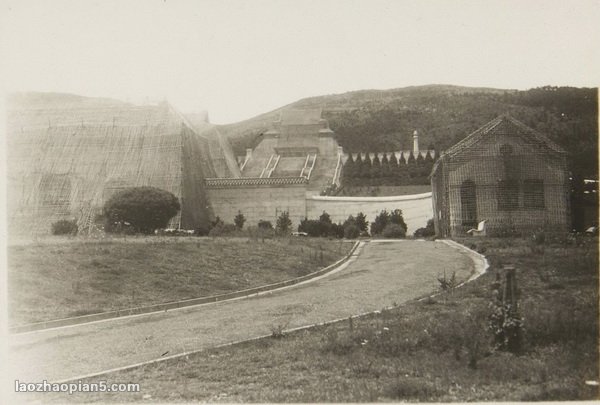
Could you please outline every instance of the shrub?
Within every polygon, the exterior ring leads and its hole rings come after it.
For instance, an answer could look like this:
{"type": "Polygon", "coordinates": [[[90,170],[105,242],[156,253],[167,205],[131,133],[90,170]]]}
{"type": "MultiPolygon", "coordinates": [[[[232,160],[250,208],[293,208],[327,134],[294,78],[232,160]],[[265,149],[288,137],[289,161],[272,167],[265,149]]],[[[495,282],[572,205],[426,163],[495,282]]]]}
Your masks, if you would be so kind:
{"type": "Polygon", "coordinates": [[[273,238],[274,234],[274,232],[272,228],[255,226],[248,226],[247,231],[248,235],[253,239],[262,239],[262,240],[266,239],[273,238]]]}
{"type": "Polygon", "coordinates": [[[406,230],[401,226],[397,224],[391,224],[393,223],[386,225],[382,233],[384,237],[389,238],[404,238],[406,235],[406,230]]]}
{"type": "Polygon", "coordinates": [[[399,225],[400,227],[404,229],[405,235],[407,230],[407,226],[404,221],[402,212],[400,209],[396,209],[390,213],[390,215],[389,219],[390,223],[399,225]]]}
{"type": "Polygon", "coordinates": [[[76,235],[78,231],[78,226],[76,220],[68,221],[70,220],[61,220],[54,222],[51,226],[51,231],[52,235],[76,235]]]}
{"type": "Polygon", "coordinates": [[[321,226],[321,222],[316,220],[309,220],[305,218],[305,219],[301,221],[298,227],[298,232],[306,232],[309,236],[314,237],[318,237],[322,235],[323,231],[321,226]]]}
{"type": "Polygon", "coordinates": [[[428,219],[426,227],[417,229],[413,234],[415,238],[423,238],[435,236],[435,232],[434,221],[433,219],[428,219]]]}
{"type": "Polygon", "coordinates": [[[266,220],[262,220],[262,219],[258,221],[258,228],[265,229],[273,229],[273,226],[271,222],[266,220]]]}
{"type": "Polygon", "coordinates": [[[340,239],[344,237],[344,228],[342,224],[338,223],[339,224],[332,223],[331,226],[330,232],[328,236],[340,239]]]}
{"type": "Polygon", "coordinates": [[[104,207],[104,215],[107,220],[107,231],[111,232],[115,229],[114,224],[120,224],[129,223],[135,231],[147,234],[153,233],[155,229],[166,227],[170,219],[177,214],[180,209],[179,199],[170,192],[153,187],[135,187],[123,190],[113,195],[106,203],[104,207]]]}
{"type": "Polygon", "coordinates": [[[351,224],[343,228],[344,230],[344,238],[349,239],[355,239],[360,235],[360,231],[358,227],[353,224],[351,224]]]}
{"type": "Polygon", "coordinates": [[[276,232],[279,234],[283,235],[288,233],[290,229],[292,224],[287,211],[283,211],[277,219],[276,224],[276,232]]]}
{"type": "Polygon", "coordinates": [[[298,230],[300,232],[305,232],[312,237],[329,237],[342,238],[344,235],[344,227],[340,224],[333,224],[328,213],[324,212],[323,213],[318,220],[309,220],[306,218],[299,223],[298,230]]]}
{"type": "Polygon", "coordinates": [[[391,237],[405,237],[406,233],[407,227],[403,219],[402,211],[399,208],[389,213],[385,210],[381,211],[379,215],[376,216],[375,221],[371,223],[371,235],[378,235],[382,233],[388,224],[394,224],[400,226],[404,232],[404,236],[388,236],[391,237]]]}
{"type": "Polygon", "coordinates": [[[238,212],[238,213],[234,219],[234,223],[237,228],[241,230],[243,227],[246,220],[243,214],[239,211],[238,212]]]}
{"type": "Polygon", "coordinates": [[[456,277],[456,273],[457,272],[453,271],[451,276],[448,278],[445,271],[444,272],[443,277],[441,276],[436,279],[438,280],[440,287],[440,289],[445,292],[453,290],[458,284],[456,277]]]}
{"type": "Polygon", "coordinates": [[[208,235],[210,230],[209,226],[205,225],[201,225],[194,229],[194,235],[197,236],[206,236],[208,235]]]}
{"type": "Polygon", "coordinates": [[[223,225],[224,223],[220,217],[218,215],[213,222],[212,220],[210,224],[210,229],[211,229],[217,226],[223,225]]]}
{"type": "Polygon", "coordinates": [[[214,237],[219,236],[230,236],[239,235],[239,229],[236,225],[232,224],[227,224],[219,223],[218,225],[212,228],[209,232],[208,236],[214,237]]]}

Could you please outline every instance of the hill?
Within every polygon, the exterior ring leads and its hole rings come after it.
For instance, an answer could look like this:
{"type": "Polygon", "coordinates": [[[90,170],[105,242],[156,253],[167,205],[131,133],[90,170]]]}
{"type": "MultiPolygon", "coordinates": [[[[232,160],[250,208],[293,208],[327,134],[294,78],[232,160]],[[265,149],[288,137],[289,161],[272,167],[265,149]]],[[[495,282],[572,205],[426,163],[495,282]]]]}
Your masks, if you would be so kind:
{"type": "Polygon", "coordinates": [[[365,90],[307,98],[245,121],[218,127],[228,137],[236,155],[243,155],[246,147],[255,147],[259,137],[279,115],[280,110],[290,108],[299,109],[322,108],[323,114],[336,134],[338,141],[346,152],[372,152],[408,149],[412,144],[412,133],[416,128],[420,134],[420,143],[424,146],[433,146],[439,151],[443,151],[500,114],[508,113],[529,126],[545,134],[565,148],[570,154],[571,170],[579,176],[597,178],[598,168],[597,156],[598,144],[598,107],[597,88],[552,87],[548,86],[523,91],[503,89],[465,87],[446,85],[429,85],[387,90],[365,90]]]}

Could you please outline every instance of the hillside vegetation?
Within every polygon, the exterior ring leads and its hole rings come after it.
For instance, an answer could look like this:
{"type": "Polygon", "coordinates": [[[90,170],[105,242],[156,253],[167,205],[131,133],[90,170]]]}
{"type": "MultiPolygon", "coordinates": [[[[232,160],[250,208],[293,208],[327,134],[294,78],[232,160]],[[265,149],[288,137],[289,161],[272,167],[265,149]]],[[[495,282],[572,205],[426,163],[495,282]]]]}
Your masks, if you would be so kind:
{"type": "Polygon", "coordinates": [[[221,131],[228,136],[237,155],[244,155],[246,147],[253,147],[260,141],[260,136],[283,108],[322,108],[324,117],[336,133],[337,139],[346,152],[377,152],[410,149],[412,145],[412,133],[416,128],[420,134],[421,147],[434,147],[439,151],[445,150],[484,124],[501,114],[506,113],[548,136],[569,151],[571,169],[575,174],[588,178],[597,176],[598,125],[597,114],[598,109],[597,88],[552,87],[548,86],[524,91],[437,85],[386,90],[367,90],[303,99],[279,109],[239,123],[222,126],[221,131]]]}

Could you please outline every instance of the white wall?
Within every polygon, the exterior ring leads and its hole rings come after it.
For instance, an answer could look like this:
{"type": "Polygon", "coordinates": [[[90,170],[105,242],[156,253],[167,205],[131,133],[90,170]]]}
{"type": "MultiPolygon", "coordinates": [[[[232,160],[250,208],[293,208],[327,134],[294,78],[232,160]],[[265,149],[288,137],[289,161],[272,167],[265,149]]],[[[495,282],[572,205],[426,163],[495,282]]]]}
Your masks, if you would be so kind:
{"type": "Polygon", "coordinates": [[[355,215],[360,212],[366,215],[368,221],[372,222],[379,213],[384,209],[389,212],[398,209],[402,210],[404,219],[408,227],[407,234],[410,235],[417,229],[426,226],[427,220],[433,218],[433,213],[431,196],[431,192],[421,194],[400,196],[376,197],[339,197],[317,196],[307,196],[306,205],[307,217],[310,219],[317,219],[325,211],[329,214],[333,222],[342,222],[347,219],[349,215],[355,215]]]}

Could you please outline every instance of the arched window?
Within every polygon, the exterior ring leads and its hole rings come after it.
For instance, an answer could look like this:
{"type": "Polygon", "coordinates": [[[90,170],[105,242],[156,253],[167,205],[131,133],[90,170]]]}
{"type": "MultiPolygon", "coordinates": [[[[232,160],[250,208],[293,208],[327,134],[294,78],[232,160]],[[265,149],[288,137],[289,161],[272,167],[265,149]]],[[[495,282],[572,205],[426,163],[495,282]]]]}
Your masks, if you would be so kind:
{"type": "Polygon", "coordinates": [[[460,195],[461,197],[461,211],[462,225],[467,226],[477,226],[477,208],[476,187],[475,183],[471,180],[465,180],[461,185],[460,195]]]}

